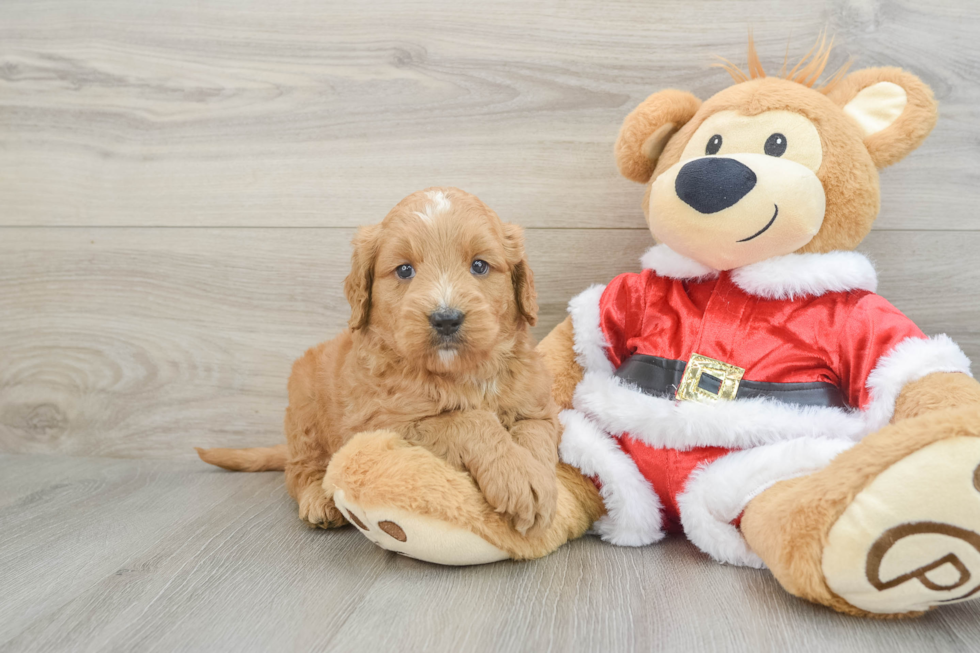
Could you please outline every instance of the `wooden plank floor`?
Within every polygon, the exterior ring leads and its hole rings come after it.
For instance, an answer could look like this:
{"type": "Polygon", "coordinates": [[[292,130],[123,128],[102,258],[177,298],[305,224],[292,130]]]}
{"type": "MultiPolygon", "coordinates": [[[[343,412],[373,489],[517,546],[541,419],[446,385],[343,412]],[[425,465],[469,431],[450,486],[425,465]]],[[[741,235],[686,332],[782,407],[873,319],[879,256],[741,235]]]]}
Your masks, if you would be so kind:
{"type": "Polygon", "coordinates": [[[194,463],[30,455],[0,455],[0,580],[0,650],[21,653],[56,650],[87,651],[464,651],[889,651],[975,651],[980,637],[980,605],[953,605],[914,621],[861,621],[789,597],[767,572],[716,565],[680,538],[640,549],[609,546],[590,536],[570,544],[543,560],[456,569],[430,565],[382,551],[353,530],[315,531],[301,525],[278,473],[232,474],[194,463]]]}
{"type": "Polygon", "coordinates": [[[455,185],[477,193],[506,219],[524,225],[542,307],[539,338],[561,319],[569,296],[629,269],[651,242],[639,208],[643,188],[617,176],[611,150],[621,120],[645,95],[665,87],[685,88],[705,98],[729,84],[726,73],[709,67],[717,54],[744,64],[746,32],[752,26],[764,64],[772,70],[805,52],[824,27],[837,38],[831,65],[898,65],[921,75],[941,101],[940,123],[922,149],[881,174],[882,213],[863,248],[880,268],[880,291],[930,333],[949,332],[974,359],[980,354],[980,4],[972,0],[709,0],[519,1],[169,0],[4,0],[0,5],[0,455],[0,523],[0,651],[12,650],[856,650],[971,650],[980,635],[980,607],[954,606],[911,623],[851,620],[790,598],[765,573],[711,564],[682,540],[635,551],[582,539],[542,561],[458,570],[439,568],[383,554],[352,531],[309,532],[298,523],[278,475],[224,475],[195,462],[191,446],[261,444],[279,441],[289,365],[305,348],[341,329],[349,312],[341,291],[354,226],[378,221],[404,194],[432,185],[455,185]]]}

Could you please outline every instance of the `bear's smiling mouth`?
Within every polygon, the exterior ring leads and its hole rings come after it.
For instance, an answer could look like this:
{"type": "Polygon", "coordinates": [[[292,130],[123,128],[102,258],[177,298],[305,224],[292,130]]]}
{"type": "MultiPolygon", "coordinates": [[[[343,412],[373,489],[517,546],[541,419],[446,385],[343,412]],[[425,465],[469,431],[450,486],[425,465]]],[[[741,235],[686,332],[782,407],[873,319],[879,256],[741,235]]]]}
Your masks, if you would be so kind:
{"type": "Polygon", "coordinates": [[[760,230],[754,234],[746,238],[736,241],[736,242],[740,243],[749,241],[761,235],[769,229],[775,221],[778,215],[778,205],[774,204],[775,210],[773,215],[769,222],[760,230]]]}

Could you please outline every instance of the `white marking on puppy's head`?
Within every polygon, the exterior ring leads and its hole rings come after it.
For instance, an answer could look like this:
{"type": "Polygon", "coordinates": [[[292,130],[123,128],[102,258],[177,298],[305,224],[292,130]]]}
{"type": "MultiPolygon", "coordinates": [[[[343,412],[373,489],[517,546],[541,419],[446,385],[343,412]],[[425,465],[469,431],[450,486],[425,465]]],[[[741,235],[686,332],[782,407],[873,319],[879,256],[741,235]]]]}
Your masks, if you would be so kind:
{"type": "Polygon", "coordinates": [[[429,191],[424,194],[430,201],[425,207],[423,212],[416,211],[414,214],[427,223],[431,223],[437,216],[447,211],[451,208],[451,203],[442,191],[429,191]]]}
{"type": "Polygon", "coordinates": [[[447,210],[452,206],[447,196],[440,190],[435,191],[428,191],[425,193],[435,207],[437,211],[441,212],[447,210]]]}

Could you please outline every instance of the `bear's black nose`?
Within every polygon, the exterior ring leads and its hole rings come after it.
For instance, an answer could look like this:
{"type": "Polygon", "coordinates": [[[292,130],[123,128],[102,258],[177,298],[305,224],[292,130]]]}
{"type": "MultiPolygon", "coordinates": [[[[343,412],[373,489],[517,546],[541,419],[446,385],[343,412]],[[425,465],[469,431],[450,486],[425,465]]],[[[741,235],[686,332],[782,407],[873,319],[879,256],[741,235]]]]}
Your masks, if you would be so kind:
{"type": "Polygon", "coordinates": [[[753,189],[757,181],[755,173],[747,166],[734,159],[723,157],[704,157],[685,164],[678,173],[675,182],[675,190],[678,197],[697,211],[704,214],[711,214],[725,209],[735,204],[753,189]]]}
{"type": "Polygon", "coordinates": [[[430,324],[433,328],[440,336],[447,337],[456,333],[460,328],[464,320],[464,313],[457,309],[443,309],[432,313],[429,317],[430,324]]]}

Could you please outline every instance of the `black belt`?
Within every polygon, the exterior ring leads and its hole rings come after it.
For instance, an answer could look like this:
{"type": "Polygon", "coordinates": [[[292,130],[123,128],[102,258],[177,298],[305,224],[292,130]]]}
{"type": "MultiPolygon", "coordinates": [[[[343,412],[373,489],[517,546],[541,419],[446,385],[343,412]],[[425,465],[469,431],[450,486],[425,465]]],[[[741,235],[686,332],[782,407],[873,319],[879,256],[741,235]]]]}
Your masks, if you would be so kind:
{"type": "MultiPolygon", "coordinates": [[[[847,408],[847,404],[840,389],[834,384],[826,382],[780,383],[747,381],[743,379],[739,384],[735,399],[763,397],[786,403],[808,406],[847,408]]],[[[687,365],[684,361],[675,360],[640,354],[635,354],[623,363],[616,372],[616,376],[652,396],[674,398],[687,365]]],[[[699,387],[717,395],[722,381],[704,372],[701,377],[699,387]]]]}

